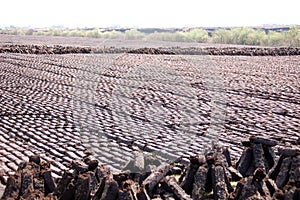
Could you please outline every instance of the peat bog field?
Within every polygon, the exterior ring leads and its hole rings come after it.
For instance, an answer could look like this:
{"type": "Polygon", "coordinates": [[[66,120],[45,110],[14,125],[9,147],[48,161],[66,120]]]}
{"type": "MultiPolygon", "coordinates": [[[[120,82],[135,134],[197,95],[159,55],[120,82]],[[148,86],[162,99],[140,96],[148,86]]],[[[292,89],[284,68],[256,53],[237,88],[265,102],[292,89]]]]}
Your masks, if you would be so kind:
{"type": "Polygon", "coordinates": [[[138,153],[142,152],[146,155],[154,155],[159,161],[186,159],[194,155],[201,154],[214,143],[218,143],[229,148],[233,161],[241,156],[243,149],[242,142],[252,136],[258,136],[278,141],[277,147],[299,146],[300,131],[300,56],[223,56],[201,55],[156,55],[123,53],[115,54],[47,54],[43,55],[11,53],[0,53],[0,163],[1,179],[4,183],[10,174],[14,173],[22,161],[28,161],[30,156],[37,154],[44,160],[51,162],[51,169],[54,177],[60,177],[64,169],[69,168],[71,160],[80,159],[88,153],[86,149],[90,150],[100,163],[107,165],[114,171],[121,171],[131,159],[135,158],[138,153]]]}

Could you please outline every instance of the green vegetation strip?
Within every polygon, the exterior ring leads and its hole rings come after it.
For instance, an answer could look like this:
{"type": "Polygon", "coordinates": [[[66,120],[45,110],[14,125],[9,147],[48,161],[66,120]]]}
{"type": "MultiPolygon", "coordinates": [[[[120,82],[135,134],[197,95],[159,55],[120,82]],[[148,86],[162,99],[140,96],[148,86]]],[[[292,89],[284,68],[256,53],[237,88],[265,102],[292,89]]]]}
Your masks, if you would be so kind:
{"type": "Polygon", "coordinates": [[[132,29],[123,31],[111,30],[95,28],[93,29],[77,29],[55,28],[36,29],[20,28],[16,28],[12,27],[4,29],[0,29],[0,34],[23,35],[36,35],[59,36],[69,36],[84,37],[97,38],[131,40],[161,41],[182,42],[216,43],[229,44],[251,45],[264,46],[277,46],[296,47],[300,47],[300,31],[298,26],[292,26],[286,31],[276,31],[260,28],[262,29],[256,29],[248,27],[228,28],[221,28],[217,29],[212,32],[208,32],[207,30],[201,28],[197,28],[185,30],[180,30],[172,32],[158,32],[146,33],[136,29],[132,29]]]}

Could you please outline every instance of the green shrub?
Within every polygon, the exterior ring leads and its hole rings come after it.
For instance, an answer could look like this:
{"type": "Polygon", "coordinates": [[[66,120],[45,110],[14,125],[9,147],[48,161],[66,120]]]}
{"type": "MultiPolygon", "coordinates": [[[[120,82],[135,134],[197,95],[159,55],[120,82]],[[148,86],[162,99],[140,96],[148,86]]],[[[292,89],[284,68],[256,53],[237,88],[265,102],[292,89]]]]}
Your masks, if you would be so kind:
{"type": "Polygon", "coordinates": [[[300,31],[298,27],[293,26],[293,27],[290,28],[290,30],[284,33],[285,40],[285,44],[286,44],[291,47],[299,47],[300,45],[300,31]]]}
{"type": "Polygon", "coordinates": [[[101,32],[98,28],[94,28],[96,29],[90,30],[85,31],[85,35],[86,37],[95,38],[100,38],[101,36],[101,32]]]}
{"type": "Polygon", "coordinates": [[[211,39],[212,42],[217,43],[229,44],[232,43],[232,39],[231,32],[230,30],[223,29],[219,29],[215,31],[212,36],[211,39]]]}
{"type": "Polygon", "coordinates": [[[203,29],[196,28],[194,29],[193,29],[189,31],[184,33],[187,42],[198,42],[200,43],[207,42],[209,37],[207,31],[203,29]]]}
{"type": "Polygon", "coordinates": [[[171,41],[175,42],[177,37],[177,39],[179,39],[178,35],[174,35],[177,33],[161,32],[156,32],[149,34],[146,36],[146,40],[161,41],[171,41]]]}
{"type": "Polygon", "coordinates": [[[133,29],[125,31],[125,39],[130,40],[137,40],[144,39],[145,35],[145,34],[135,29],[133,29]]]}
{"type": "Polygon", "coordinates": [[[240,28],[234,28],[230,30],[220,29],[215,31],[212,36],[212,42],[217,43],[233,44],[250,45],[266,45],[267,43],[267,36],[264,30],[255,30],[251,28],[246,27],[242,27],[240,28]]]}
{"type": "Polygon", "coordinates": [[[270,46],[283,46],[284,42],[284,35],[282,33],[273,31],[269,31],[269,33],[267,35],[267,45],[270,46]]]}
{"type": "Polygon", "coordinates": [[[267,37],[267,36],[265,32],[266,31],[260,30],[252,30],[254,31],[250,31],[247,36],[246,40],[246,44],[249,45],[266,45],[267,37]]]}
{"type": "Polygon", "coordinates": [[[120,32],[121,31],[111,30],[113,31],[107,32],[104,33],[105,37],[104,35],[105,38],[114,39],[123,39],[125,38],[124,33],[120,32]]]}
{"type": "Polygon", "coordinates": [[[193,29],[190,31],[185,32],[181,31],[178,31],[174,33],[164,32],[157,32],[149,34],[146,37],[147,40],[167,41],[174,42],[207,42],[209,37],[208,34],[209,33],[205,30],[201,29],[196,28],[198,29],[193,29]]]}
{"type": "Polygon", "coordinates": [[[34,29],[28,29],[27,31],[26,29],[25,35],[33,35],[34,31],[34,29]]]}

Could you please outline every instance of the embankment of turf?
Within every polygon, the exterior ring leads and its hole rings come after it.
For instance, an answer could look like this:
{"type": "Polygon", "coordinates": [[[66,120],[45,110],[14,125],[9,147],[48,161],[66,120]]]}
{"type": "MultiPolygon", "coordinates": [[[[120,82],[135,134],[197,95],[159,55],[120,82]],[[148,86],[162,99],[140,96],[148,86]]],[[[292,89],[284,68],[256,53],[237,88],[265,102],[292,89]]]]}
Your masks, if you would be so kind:
{"type": "Polygon", "coordinates": [[[187,47],[183,48],[179,47],[170,47],[148,48],[138,48],[138,49],[123,47],[100,47],[98,48],[84,47],[64,46],[58,45],[53,46],[39,45],[2,45],[0,48],[0,53],[11,53],[34,54],[58,54],[93,53],[121,53],[144,54],[156,54],[179,55],[217,55],[240,56],[285,56],[300,55],[300,48],[284,47],[220,47],[187,47]]]}

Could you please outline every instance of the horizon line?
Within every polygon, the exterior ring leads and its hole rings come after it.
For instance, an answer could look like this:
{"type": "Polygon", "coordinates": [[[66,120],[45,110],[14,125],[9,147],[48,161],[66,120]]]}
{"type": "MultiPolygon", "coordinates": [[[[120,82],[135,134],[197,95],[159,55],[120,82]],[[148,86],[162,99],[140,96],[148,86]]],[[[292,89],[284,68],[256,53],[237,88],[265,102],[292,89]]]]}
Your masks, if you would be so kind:
{"type": "Polygon", "coordinates": [[[97,26],[88,26],[74,27],[70,27],[62,25],[58,25],[44,26],[45,27],[39,26],[14,26],[16,25],[2,26],[0,24],[0,28],[8,29],[11,28],[38,29],[50,28],[65,29],[93,29],[97,28],[102,29],[181,29],[200,28],[233,28],[244,27],[255,28],[264,27],[262,28],[271,27],[288,27],[295,26],[300,27],[300,24],[262,24],[258,25],[238,25],[218,26],[184,26],[180,27],[170,26],[160,27],[162,26],[154,27],[148,27],[130,26],[126,26],[114,25],[105,27],[97,26]]]}

